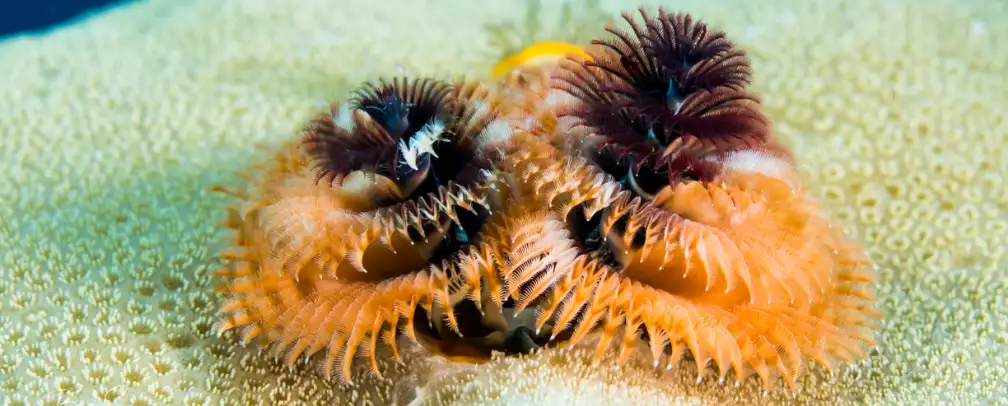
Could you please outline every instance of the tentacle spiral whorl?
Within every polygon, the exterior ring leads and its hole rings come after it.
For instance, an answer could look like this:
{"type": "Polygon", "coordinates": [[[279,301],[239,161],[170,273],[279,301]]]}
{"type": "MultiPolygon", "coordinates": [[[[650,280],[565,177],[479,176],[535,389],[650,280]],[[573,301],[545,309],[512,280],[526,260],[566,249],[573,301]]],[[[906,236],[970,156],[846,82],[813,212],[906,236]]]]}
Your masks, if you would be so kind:
{"type": "MultiPolygon", "coordinates": [[[[407,252],[413,250],[421,238],[424,242],[452,240],[456,245],[465,243],[469,234],[477,232],[488,212],[488,183],[496,153],[492,144],[506,140],[508,128],[497,123],[500,114],[499,103],[481,85],[468,82],[443,82],[430,79],[398,79],[365,85],[346,105],[338,105],[313,120],[302,136],[302,143],[314,169],[315,178],[340,188],[357,173],[361,182],[368,182],[373,193],[384,192],[374,200],[373,210],[357,213],[349,222],[359,223],[349,229],[361,237],[347,241],[337,249],[339,262],[326,265],[333,269],[345,259],[358,271],[370,272],[364,258],[366,250],[376,242],[397,254],[401,253],[399,243],[408,243],[407,252]]],[[[438,253],[436,244],[416,259],[424,264],[438,253]]]]}
{"type": "Polygon", "coordinates": [[[629,12],[622,15],[630,27],[629,33],[613,27],[606,27],[612,38],[592,42],[598,47],[589,50],[590,60],[569,60],[553,77],[553,86],[573,96],[574,100],[558,107],[558,116],[583,129],[589,137],[598,138],[588,155],[606,162],[610,170],[641,177],[667,176],[671,182],[691,159],[678,157],[686,151],[700,151],[705,154],[720,154],[743,148],[763,145],[769,136],[770,123],[757,107],[760,99],[744,89],[751,79],[749,63],[744,51],[736,48],[722,33],[710,29],[687,14],[670,14],[661,9],[656,17],[650,17],[645,9],[639,9],[645,23],[637,23],[629,12]]]}
{"type": "Polygon", "coordinates": [[[330,112],[317,116],[304,131],[304,144],[315,165],[316,176],[321,180],[340,181],[352,171],[363,170],[406,184],[415,177],[422,177],[429,168],[428,159],[434,144],[441,141],[448,116],[454,102],[450,95],[452,87],[446,82],[430,79],[406,79],[396,78],[390,82],[382,80],[375,84],[369,83],[356,91],[348,103],[335,104],[330,112]]]}
{"type": "Polygon", "coordinates": [[[666,187],[651,201],[640,198],[585,158],[569,155],[544,144],[545,134],[515,135],[516,144],[524,145],[503,166],[516,177],[519,189],[531,200],[522,207],[531,212],[512,221],[509,245],[503,245],[505,289],[520,310],[536,313],[535,332],[554,344],[597,340],[598,357],[613,344],[624,358],[631,349],[644,346],[656,360],[672,368],[687,350],[693,355],[701,378],[709,372],[708,361],[713,360],[722,380],[733,369],[737,383],[756,373],[769,388],[775,376],[781,376],[793,391],[806,359],[814,359],[830,368],[865,356],[878,314],[874,309],[873,268],[860,247],[845,238],[808,197],[796,194],[788,181],[738,165],[725,167],[710,181],[689,181],[666,187]],[[545,238],[550,239],[549,247],[534,245],[545,238]]]}
{"type": "Polygon", "coordinates": [[[481,85],[462,81],[442,82],[426,79],[397,79],[363,87],[348,103],[337,104],[311,121],[300,138],[291,141],[254,180],[257,185],[239,196],[244,200],[229,219],[228,226],[235,231],[234,247],[224,254],[230,265],[219,273],[227,279],[220,289],[228,294],[219,331],[240,328],[246,340],[262,335],[291,363],[302,355],[328,350],[322,369],[350,383],[355,355],[367,355],[372,373],[379,373],[376,350],[387,347],[396,358],[396,339],[403,335],[436,350],[444,340],[462,336],[475,321],[459,319],[473,316],[457,309],[465,301],[497,300],[501,295],[487,291],[482,279],[497,279],[496,263],[481,234],[499,206],[494,162],[499,158],[498,145],[508,142],[509,126],[499,124],[499,102],[481,85]]]}
{"type": "Polygon", "coordinates": [[[874,306],[874,271],[862,248],[850,240],[801,189],[791,154],[771,137],[769,120],[758,110],[758,98],[744,90],[751,77],[746,56],[725,38],[687,15],[661,12],[654,18],[642,9],[643,25],[624,13],[630,32],[608,28],[614,39],[597,42],[590,61],[568,62],[554,78],[554,85],[574,98],[557,109],[560,126],[545,120],[527,128],[528,140],[516,135],[522,145],[549,139],[558,151],[542,146],[516,151],[507,165],[542,209],[540,232],[558,236],[559,254],[525,249],[506,257],[539,252],[540,262],[522,259],[522,264],[566,261],[564,266],[507,267],[508,289],[522,305],[540,309],[537,325],[550,327],[553,339],[577,343],[598,332],[600,351],[614,341],[624,352],[642,338],[656,360],[666,359],[670,367],[689,349],[703,377],[712,359],[722,378],[733,369],[738,382],[754,372],[769,386],[774,376],[781,376],[793,391],[808,358],[830,367],[866,356],[878,315],[874,306]]]}

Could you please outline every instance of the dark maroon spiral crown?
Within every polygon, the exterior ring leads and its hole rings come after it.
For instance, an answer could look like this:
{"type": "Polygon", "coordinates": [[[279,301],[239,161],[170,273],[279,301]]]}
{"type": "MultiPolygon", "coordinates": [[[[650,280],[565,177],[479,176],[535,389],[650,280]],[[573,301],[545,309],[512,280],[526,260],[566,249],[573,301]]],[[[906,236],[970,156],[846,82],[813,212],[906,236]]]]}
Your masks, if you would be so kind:
{"type": "Polygon", "coordinates": [[[364,169],[396,179],[400,168],[398,164],[401,157],[400,142],[406,141],[425,126],[436,120],[444,121],[452,107],[450,95],[452,88],[449,84],[431,79],[404,79],[396,78],[391,82],[380,80],[377,85],[369,83],[354,92],[347,104],[348,109],[339,112],[340,106],[334,106],[333,111],[321,114],[311,121],[304,132],[303,144],[312,159],[318,179],[337,180],[351,171],[364,169]]]}
{"type": "Polygon", "coordinates": [[[553,79],[554,86],[574,96],[574,102],[559,107],[557,116],[570,118],[602,139],[595,158],[598,164],[615,175],[667,176],[670,183],[681,177],[704,178],[716,172],[716,167],[702,157],[763,144],[769,137],[769,121],[758,109],[759,98],[745,90],[751,79],[749,62],[744,51],[736,48],[722,32],[714,31],[686,14],[669,14],[660,8],[657,17],[652,17],[642,8],[643,25],[636,22],[631,14],[623,12],[623,18],[629,23],[630,33],[607,26],[612,38],[591,42],[599,48],[589,51],[590,61],[566,60],[553,79]],[[640,173],[646,167],[652,174],[640,173]]]}

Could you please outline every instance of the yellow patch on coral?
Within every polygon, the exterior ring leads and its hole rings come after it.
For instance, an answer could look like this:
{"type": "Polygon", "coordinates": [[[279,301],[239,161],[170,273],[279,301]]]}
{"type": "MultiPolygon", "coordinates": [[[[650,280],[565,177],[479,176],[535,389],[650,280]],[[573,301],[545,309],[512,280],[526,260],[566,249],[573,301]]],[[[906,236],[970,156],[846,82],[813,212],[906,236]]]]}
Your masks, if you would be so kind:
{"type": "Polygon", "coordinates": [[[528,46],[519,52],[504,59],[494,66],[491,73],[493,78],[498,78],[516,69],[521,69],[525,67],[542,67],[558,63],[563,58],[568,57],[580,60],[590,60],[591,58],[581,47],[561,42],[545,41],[528,46]]]}

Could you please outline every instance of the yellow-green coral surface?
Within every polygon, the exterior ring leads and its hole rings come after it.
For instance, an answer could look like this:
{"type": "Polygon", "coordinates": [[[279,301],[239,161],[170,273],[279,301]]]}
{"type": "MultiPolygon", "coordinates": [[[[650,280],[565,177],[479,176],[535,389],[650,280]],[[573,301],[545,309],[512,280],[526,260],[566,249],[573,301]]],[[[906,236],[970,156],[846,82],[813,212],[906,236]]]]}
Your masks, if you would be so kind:
{"type": "MultiPolygon", "coordinates": [[[[211,330],[216,303],[211,275],[222,240],[217,232],[227,198],[202,192],[212,184],[241,185],[236,173],[263,155],[253,146],[285,139],[326,100],[339,97],[364,80],[398,74],[482,74],[495,62],[467,56],[493,54],[485,26],[524,17],[523,5],[515,2],[316,0],[229,0],[207,1],[151,0],[110,12],[44,36],[0,42],[0,325],[0,398],[7,404],[297,404],[363,404],[415,400],[415,404],[627,404],[795,403],[779,391],[765,396],[755,379],[739,388],[708,381],[697,384],[690,364],[666,373],[639,366],[589,368],[579,362],[578,350],[556,349],[524,358],[501,359],[477,369],[456,370],[435,359],[417,359],[392,369],[384,381],[372,379],[346,390],[303,365],[289,371],[253,345],[243,348],[229,335],[219,340],[211,330]]],[[[802,404],[1008,404],[1008,255],[1008,118],[1008,4],[997,0],[717,1],[695,0],[666,5],[694,13],[751,51],[759,90],[778,133],[795,149],[811,188],[870,250],[880,270],[880,303],[884,316],[877,355],[831,378],[819,373],[807,374],[796,402],[802,404]]],[[[542,1],[541,21],[559,21],[560,2],[542,1]]],[[[600,4],[608,12],[636,8],[640,3],[620,0],[600,4]]]]}

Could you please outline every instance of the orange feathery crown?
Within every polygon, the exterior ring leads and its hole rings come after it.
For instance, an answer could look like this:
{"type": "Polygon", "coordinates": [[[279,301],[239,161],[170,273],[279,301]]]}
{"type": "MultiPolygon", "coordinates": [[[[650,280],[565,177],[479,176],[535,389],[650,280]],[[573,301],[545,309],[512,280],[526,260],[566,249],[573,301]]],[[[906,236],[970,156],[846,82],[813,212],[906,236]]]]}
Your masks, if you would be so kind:
{"type": "Polygon", "coordinates": [[[624,352],[643,340],[657,361],[665,353],[670,368],[688,348],[702,378],[712,358],[722,378],[733,368],[738,382],[754,372],[769,386],[774,373],[783,377],[792,390],[807,357],[833,369],[838,360],[850,361],[864,356],[878,314],[874,308],[874,269],[861,248],[849,240],[800,189],[790,153],[770,138],[769,121],[758,108],[758,98],[744,90],[750,76],[747,58],[723,36],[687,15],[660,12],[652,18],[642,9],[643,26],[624,13],[633,34],[608,27],[615,39],[599,41],[589,60],[570,60],[554,74],[555,86],[574,96],[555,111],[562,126],[541,126],[515,138],[528,145],[541,139],[537,148],[525,147],[511,155],[511,166],[545,208],[549,224],[564,224],[568,241],[555,242],[557,249],[542,252],[541,263],[564,263],[533,272],[523,268],[519,280],[539,281],[534,289],[523,289],[523,304],[542,300],[539,325],[552,323],[559,338],[575,344],[594,331],[602,332],[597,347],[603,352],[614,340],[624,352]],[[542,142],[549,140],[560,149],[553,151],[542,142]],[[567,337],[556,326],[565,326],[567,337]]]}
{"type": "Polygon", "coordinates": [[[756,373],[768,387],[780,375],[793,391],[808,358],[830,367],[865,356],[878,315],[874,307],[872,263],[801,189],[793,157],[772,135],[770,120],[760,110],[758,97],[746,90],[751,78],[748,58],[723,35],[685,14],[648,14],[642,9],[643,25],[624,13],[630,32],[606,28],[613,38],[593,42],[594,49],[556,65],[513,72],[491,88],[474,82],[399,78],[367,85],[310,122],[301,136],[275,154],[231,211],[227,225],[236,232],[221,290],[227,293],[220,330],[240,329],[244,340],[263,335],[290,362],[326,349],[323,371],[351,382],[354,356],[367,355],[371,371],[380,374],[376,356],[383,347],[398,359],[397,340],[402,335],[436,353],[458,361],[483,361],[494,351],[526,352],[538,347],[594,341],[599,357],[615,345],[621,359],[640,348],[671,369],[688,350],[703,378],[712,359],[722,380],[733,369],[737,383],[756,373]]]}
{"type": "Polygon", "coordinates": [[[246,193],[238,193],[244,202],[233,211],[227,226],[235,230],[234,248],[224,254],[232,265],[219,273],[227,278],[221,290],[229,294],[220,331],[241,327],[245,341],[263,334],[292,363],[299,355],[329,349],[323,368],[327,375],[337,366],[342,379],[351,382],[351,362],[359,351],[369,356],[372,372],[379,373],[375,357],[378,344],[389,346],[394,355],[396,338],[402,333],[416,341],[415,317],[427,318],[433,328],[459,335],[462,329],[451,307],[466,298],[481,302],[483,272],[494,272],[485,249],[480,249],[480,234],[495,205],[495,179],[490,169],[498,158],[492,146],[505,140],[509,127],[497,123],[499,102],[479,83],[399,80],[368,87],[349,104],[339,104],[310,122],[301,138],[284,147],[271,164],[262,168],[261,181],[246,193]]]}

